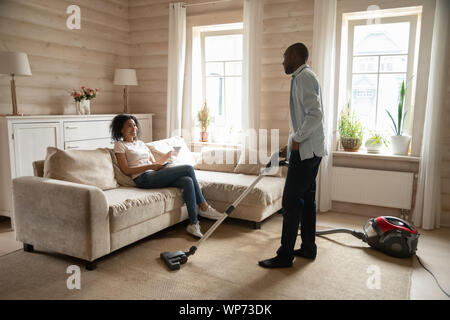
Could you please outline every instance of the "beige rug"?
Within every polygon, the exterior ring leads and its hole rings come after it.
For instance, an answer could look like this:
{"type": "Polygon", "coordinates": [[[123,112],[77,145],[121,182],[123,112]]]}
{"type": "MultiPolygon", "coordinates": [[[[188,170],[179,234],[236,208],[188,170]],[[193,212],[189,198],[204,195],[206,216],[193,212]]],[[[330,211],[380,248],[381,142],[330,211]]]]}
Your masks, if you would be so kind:
{"type": "MultiPolygon", "coordinates": [[[[236,220],[226,220],[179,271],[169,271],[159,258],[160,251],[187,250],[196,240],[185,233],[185,222],[120,250],[99,260],[97,270],[88,272],[80,260],[57,254],[40,252],[26,253],[21,250],[0,257],[0,299],[226,299],[409,299],[412,259],[391,258],[366,246],[363,242],[347,234],[331,235],[327,238],[317,238],[318,256],[314,262],[297,257],[292,268],[267,270],[256,265],[259,260],[272,257],[279,246],[282,216],[277,214],[262,223],[262,230],[253,230],[249,223],[236,220]],[[66,283],[69,276],[66,272],[68,266],[73,264],[81,266],[81,289],[68,290],[66,283]]],[[[213,223],[207,220],[201,220],[202,231],[213,223]]]]}

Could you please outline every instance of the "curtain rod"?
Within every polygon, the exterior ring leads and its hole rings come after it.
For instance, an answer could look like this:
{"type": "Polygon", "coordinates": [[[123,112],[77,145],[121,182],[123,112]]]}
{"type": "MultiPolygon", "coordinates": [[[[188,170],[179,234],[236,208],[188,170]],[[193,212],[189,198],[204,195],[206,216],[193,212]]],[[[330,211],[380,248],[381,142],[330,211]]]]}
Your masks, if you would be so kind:
{"type": "Polygon", "coordinates": [[[199,3],[185,4],[182,6],[185,7],[196,6],[200,5],[213,4],[226,2],[230,2],[233,0],[219,0],[215,1],[212,1],[199,3]]]}

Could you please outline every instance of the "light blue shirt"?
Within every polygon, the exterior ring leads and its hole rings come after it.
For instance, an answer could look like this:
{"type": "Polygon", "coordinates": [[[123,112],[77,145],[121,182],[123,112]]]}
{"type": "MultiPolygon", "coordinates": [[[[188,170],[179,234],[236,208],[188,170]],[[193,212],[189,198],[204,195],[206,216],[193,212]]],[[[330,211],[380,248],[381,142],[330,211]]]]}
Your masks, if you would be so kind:
{"type": "Polygon", "coordinates": [[[292,126],[289,136],[288,147],[288,160],[291,149],[291,141],[293,139],[300,144],[299,152],[301,160],[311,158],[315,155],[320,157],[327,156],[327,151],[325,145],[324,129],[323,122],[323,109],[321,93],[321,89],[316,76],[307,64],[302,64],[292,75],[290,94],[290,115],[292,126]]]}

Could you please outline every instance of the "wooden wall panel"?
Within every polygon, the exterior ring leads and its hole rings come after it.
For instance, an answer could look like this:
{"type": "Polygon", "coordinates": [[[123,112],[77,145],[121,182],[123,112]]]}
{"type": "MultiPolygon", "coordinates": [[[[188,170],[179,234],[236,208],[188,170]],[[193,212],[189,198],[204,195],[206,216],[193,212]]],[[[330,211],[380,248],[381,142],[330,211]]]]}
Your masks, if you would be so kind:
{"type": "Polygon", "coordinates": [[[67,17],[66,8],[70,5],[75,4],[79,6],[82,12],[81,16],[82,22],[93,22],[97,24],[106,26],[114,30],[128,31],[129,28],[127,15],[128,13],[128,8],[123,5],[123,12],[119,15],[110,14],[110,7],[108,4],[114,5],[115,1],[111,0],[100,1],[84,0],[77,0],[73,1],[69,0],[14,0],[14,2],[27,4],[25,5],[36,8],[41,8],[56,15],[61,15],[67,17]],[[87,7],[86,3],[90,4],[87,7]]]}
{"type": "Polygon", "coordinates": [[[168,61],[168,40],[169,6],[168,1],[150,0],[145,1],[130,1],[129,12],[130,42],[129,52],[130,68],[136,68],[139,85],[131,89],[130,94],[130,110],[133,112],[155,113],[153,120],[153,138],[157,140],[165,138],[166,122],[167,83],[168,61]]]}
{"type": "MultiPolygon", "coordinates": [[[[64,0],[1,0],[0,5],[0,51],[20,51],[28,54],[33,75],[29,77],[16,77],[17,95],[19,111],[26,114],[62,114],[75,112],[75,105],[67,90],[83,85],[100,89],[98,96],[91,104],[91,113],[112,113],[121,111],[123,102],[121,86],[113,86],[114,68],[129,68],[128,0],[78,0],[74,1],[64,0]],[[66,25],[67,18],[66,9],[71,4],[79,5],[81,9],[81,30],[69,30],[66,25]]],[[[0,75],[0,114],[11,114],[11,101],[8,75],[0,75]]]]}
{"type": "Polygon", "coordinates": [[[287,142],[289,131],[289,99],[290,81],[291,77],[285,74],[282,64],[284,51],[292,44],[298,42],[303,42],[311,52],[312,48],[314,0],[300,0],[292,1],[282,0],[278,1],[272,0],[265,0],[264,13],[261,70],[261,109],[260,123],[262,128],[273,129],[280,129],[279,134],[279,145],[284,146],[287,142]]]}

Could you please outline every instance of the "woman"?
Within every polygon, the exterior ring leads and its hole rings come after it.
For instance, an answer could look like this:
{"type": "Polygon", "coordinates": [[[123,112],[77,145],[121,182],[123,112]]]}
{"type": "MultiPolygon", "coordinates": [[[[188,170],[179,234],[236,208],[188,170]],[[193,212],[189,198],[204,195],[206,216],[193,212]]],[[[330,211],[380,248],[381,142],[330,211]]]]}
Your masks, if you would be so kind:
{"type": "Polygon", "coordinates": [[[200,208],[199,212],[200,216],[216,220],[224,216],[207,204],[202,194],[192,165],[181,165],[170,167],[165,167],[167,160],[174,154],[173,150],[164,155],[160,160],[156,161],[144,142],[138,139],[139,133],[139,125],[138,121],[134,116],[122,114],[116,116],[111,123],[111,128],[112,138],[115,140],[114,151],[121,169],[124,174],[131,176],[137,187],[147,189],[156,188],[175,187],[183,189],[183,197],[186,203],[190,221],[190,223],[186,229],[188,233],[200,238],[204,235],[201,232],[197,214],[197,204],[200,208]]]}

